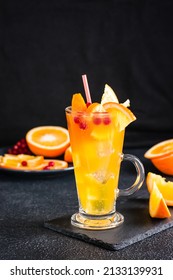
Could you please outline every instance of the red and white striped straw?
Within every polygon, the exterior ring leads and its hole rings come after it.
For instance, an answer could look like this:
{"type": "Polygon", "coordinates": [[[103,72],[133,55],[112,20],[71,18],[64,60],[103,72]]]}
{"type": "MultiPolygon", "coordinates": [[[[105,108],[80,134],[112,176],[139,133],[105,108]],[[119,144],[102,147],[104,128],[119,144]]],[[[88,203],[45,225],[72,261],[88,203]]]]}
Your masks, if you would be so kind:
{"type": "Polygon", "coordinates": [[[87,103],[90,103],[88,104],[92,103],[90,92],[87,78],[86,74],[85,74],[81,76],[83,77],[82,78],[85,92],[87,103]]]}

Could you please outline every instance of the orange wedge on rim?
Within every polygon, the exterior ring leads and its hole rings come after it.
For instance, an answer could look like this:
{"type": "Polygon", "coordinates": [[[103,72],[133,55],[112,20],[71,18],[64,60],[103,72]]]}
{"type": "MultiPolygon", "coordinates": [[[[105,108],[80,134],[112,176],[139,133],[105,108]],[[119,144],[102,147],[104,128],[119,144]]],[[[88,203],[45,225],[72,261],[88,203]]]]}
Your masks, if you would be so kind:
{"type": "Polygon", "coordinates": [[[102,112],[106,112],[106,111],[103,106],[103,105],[100,104],[96,102],[94,103],[93,103],[86,109],[86,113],[93,113],[102,112]]]}
{"type": "Polygon", "coordinates": [[[159,170],[165,174],[172,175],[173,175],[173,139],[168,139],[170,140],[163,141],[151,147],[144,155],[145,158],[150,159],[154,166],[159,170]]]}
{"type": "Polygon", "coordinates": [[[87,108],[86,104],[81,94],[80,93],[76,93],[74,94],[73,94],[71,106],[72,106],[72,111],[81,112],[85,111],[87,108]]]}
{"type": "Polygon", "coordinates": [[[173,206],[173,182],[169,181],[166,181],[166,179],[160,175],[154,174],[156,173],[148,172],[147,176],[146,177],[146,184],[149,192],[150,194],[153,188],[155,182],[159,190],[163,196],[167,205],[169,206],[173,206]]]}
{"type": "MultiPolygon", "coordinates": [[[[104,92],[101,99],[101,105],[106,104],[104,103],[112,102],[119,103],[118,97],[117,96],[113,89],[107,84],[105,84],[104,92]]],[[[123,106],[128,107],[130,106],[130,100],[128,99],[123,103],[121,103],[123,106]]]]}
{"type": "Polygon", "coordinates": [[[106,104],[104,103],[112,102],[119,103],[118,97],[117,96],[111,87],[107,84],[105,84],[104,92],[101,99],[101,105],[106,104]]]}
{"type": "Polygon", "coordinates": [[[26,140],[30,150],[36,155],[40,155],[51,158],[56,157],[64,153],[66,149],[70,144],[69,133],[67,129],[59,126],[42,126],[31,129],[26,135],[26,140]]]}
{"type": "Polygon", "coordinates": [[[131,110],[121,104],[120,104],[113,102],[110,102],[103,104],[104,109],[108,112],[113,113],[111,114],[116,114],[117,123],[119,126],[120,131],[124,130],[130,123],[136,120],[136,119],[135,115],[131,112],[131,110]]]}
{"type": "Polygon", "coordinates": [[[149,212],[151,217],[154,218],[167,218],[171,216],[171,214],[162,195],[158,188],[156,183],[154,181],[154,184],[150,195],[149,202],[149,212]]]}

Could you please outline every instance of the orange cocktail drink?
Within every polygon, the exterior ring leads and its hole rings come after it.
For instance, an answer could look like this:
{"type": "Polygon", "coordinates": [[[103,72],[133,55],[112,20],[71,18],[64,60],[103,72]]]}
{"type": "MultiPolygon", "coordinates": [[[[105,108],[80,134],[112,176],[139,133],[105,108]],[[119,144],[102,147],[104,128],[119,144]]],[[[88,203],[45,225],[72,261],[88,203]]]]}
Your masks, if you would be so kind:
{"type": "Polygon", "coordinates": [[[88,105],[84,100],[81,94],[74,94],[72,100],[72,105],[66,108],[66,115],[71,145],[77,191],[79,206],[79,212],[74,214],[71,219],[72,225],[86,229],[106,229],[115,227],[121,224],[124,219],[122,215],[116,211],[116,201],[118,196],[126,196],[132,194],[140,188],[144,180],[144,173],[143,166],[139,159],[132,155],[123,155],[122,152],[124,139],[124,135],[126,126],[136,119],[132,112],[128,109],[129,103],[127,100],[124,104],[119,104],[118,100],[113,91],[107,84],[100,103],[92,103],[88,105]],[[119,174],[122,160],[129,160],[135,165],[137,173],[137,178],[134,184],[129,188],[123,190],[118,188],[119,174]]]}
{"type": "Polygon", "coordinates": [[[77,189],[80,208],[86,213],[90,215],[104,215],[113,211],[115,206],[115,198],[118,185],[119,173],[121,160],[121,156],[124,138],[124,130],[120,131],[116,123],[115,115],[105,112],[72,112],[70,107],[66,111],[67,116],[68,128],[69,129],[71,145],[73,153],[73,159],[77,189]]]}

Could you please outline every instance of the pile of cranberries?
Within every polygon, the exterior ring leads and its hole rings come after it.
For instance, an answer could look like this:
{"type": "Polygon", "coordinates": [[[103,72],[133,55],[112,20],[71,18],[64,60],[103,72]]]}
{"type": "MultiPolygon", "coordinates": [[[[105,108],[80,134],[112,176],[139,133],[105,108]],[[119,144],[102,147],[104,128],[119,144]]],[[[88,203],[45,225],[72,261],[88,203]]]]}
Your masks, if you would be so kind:
{"type": "Polygon", "coordinates": [[[14,146],[8,149],[8,153],[11,154],[16,155],[21,154],[25,154],[32,155],[32,153],[29,148],[25,139],[26,138],[23,138],[17,142],[14,146]]]}

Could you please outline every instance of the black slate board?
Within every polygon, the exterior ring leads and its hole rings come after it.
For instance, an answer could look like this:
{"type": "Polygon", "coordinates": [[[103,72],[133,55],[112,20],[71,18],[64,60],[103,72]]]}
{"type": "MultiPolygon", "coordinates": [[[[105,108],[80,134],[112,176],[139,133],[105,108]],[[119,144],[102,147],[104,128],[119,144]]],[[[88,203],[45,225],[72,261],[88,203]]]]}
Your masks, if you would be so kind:
{"type": "Polygon", "coordinates": [[[149,216],[148,207],[148,198],[142,198],[141,196],[137,196],[134,198],[120,198],[117,204],[117,211],[124,215],[124,223],[118,227],[113,229],[97,231],[86,230],[80,229],[71,225],[71,215],[59,217],[55,219],[50,221],[46,221],[44,224],[45,227],[71,237],[77,238],[82,240],[110,250],[118,250],[126,247],[130,245],[173,226],[173,209],[169,208],[171,213],[171,218],[165,219],[153,219],[149,216]]]}

